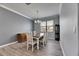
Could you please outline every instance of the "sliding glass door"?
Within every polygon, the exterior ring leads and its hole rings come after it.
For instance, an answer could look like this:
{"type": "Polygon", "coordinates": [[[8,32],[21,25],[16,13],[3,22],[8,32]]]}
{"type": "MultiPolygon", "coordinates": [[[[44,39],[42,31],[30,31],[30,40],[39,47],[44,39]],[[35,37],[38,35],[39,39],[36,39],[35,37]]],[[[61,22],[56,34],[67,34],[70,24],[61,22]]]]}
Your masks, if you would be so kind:
{"type": "Polygon", "coordinates": [[[48,20],[47,23],[47,35],[48,39],[55,39],[54,27],[54,21],[52,20],[48,20]]]}
{"type": "Polygon", "coordinates": [[[55,35],[54,37],[54,21],[52,20],[49,20],[45,21],[41,21],[40,26],[41,30],[40,28],[41,32],[45,32],[49,35],[47,35],[49,40],[50,39],[54,39],[55,35]]]}
{"type": "Polygon", "coordinates": [[[49,20],[51,21],[47,21],[47,32],[53,32],[54,30],[54,24],[53,20],[49,20]]]}

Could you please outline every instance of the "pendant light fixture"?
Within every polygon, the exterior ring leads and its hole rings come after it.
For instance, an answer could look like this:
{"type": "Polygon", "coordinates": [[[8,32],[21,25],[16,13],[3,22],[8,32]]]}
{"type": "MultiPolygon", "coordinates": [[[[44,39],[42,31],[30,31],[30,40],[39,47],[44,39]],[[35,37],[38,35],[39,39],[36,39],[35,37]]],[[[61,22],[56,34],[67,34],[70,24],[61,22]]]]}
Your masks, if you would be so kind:
{"type": "Polygon", "coordinates": [[[39,11],[37,9],[36,14],[37,12],[37,16],[35,20],[35,23],[40,23],[40,21],[38,17],[38,15],[39,11]]]}

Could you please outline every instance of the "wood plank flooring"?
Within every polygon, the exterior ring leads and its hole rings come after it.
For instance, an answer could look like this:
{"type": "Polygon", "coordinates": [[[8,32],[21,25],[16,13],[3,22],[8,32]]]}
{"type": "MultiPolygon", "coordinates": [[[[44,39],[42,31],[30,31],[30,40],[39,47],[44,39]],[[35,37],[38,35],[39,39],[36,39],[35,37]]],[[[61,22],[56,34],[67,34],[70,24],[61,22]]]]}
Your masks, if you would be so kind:
{"type": "Polygon", "coordinates": [[[47,45],[39,50],[35,50],[33,53],[31,50],[27,51],[26,48],[27,50],[26,42],[22,43],[16,43],[2,48],[0,48],[0,56],[62,56],[63,55],[58,41],[52,40],[48,40],[48,41],[47,45]]]}

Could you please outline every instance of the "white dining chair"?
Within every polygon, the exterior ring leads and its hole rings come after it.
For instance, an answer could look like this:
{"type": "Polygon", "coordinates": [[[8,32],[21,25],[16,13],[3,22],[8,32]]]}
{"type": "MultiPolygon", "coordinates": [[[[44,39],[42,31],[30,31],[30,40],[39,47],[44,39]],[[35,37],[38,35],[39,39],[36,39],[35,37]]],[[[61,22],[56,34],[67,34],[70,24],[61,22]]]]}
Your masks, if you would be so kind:
{"type": "MultiPolygon", "coordinates": [[[[33,37],[30,35],[28,35],[27,40],[27,49],[28,51],[31,44],[32,51],[33,53],[35,46],[34,47],[35,43],[37,45],[37,39],[33,37]]],[[[35,47],[37,48],[37,46],[35,47]]]]}
{"type": "Polygon", "coordinates": [[[40,33],[40,35],[39,42],[42,43],[43,47],[46,45],[47,41],[46,37],[46,33],[40,33]]]}

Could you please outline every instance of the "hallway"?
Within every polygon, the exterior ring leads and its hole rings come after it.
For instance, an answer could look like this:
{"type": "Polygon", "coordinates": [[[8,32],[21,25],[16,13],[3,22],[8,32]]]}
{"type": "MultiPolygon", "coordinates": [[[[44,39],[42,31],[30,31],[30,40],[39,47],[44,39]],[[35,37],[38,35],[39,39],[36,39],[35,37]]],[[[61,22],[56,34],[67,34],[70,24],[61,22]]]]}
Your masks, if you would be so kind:
{"type": "Polygon", "coordinates": [[[0,48],[0,56],[3,56],[1,55],[6,56],[62,56],[63,55],[61,50],[60,45],[58,41],[50,40],[49,39],[47,44],[43,49],[42,47],[39,51],[35,50],[33,53],[31,50],[27,51],[26,48],[26,42],[24,43],[16,43],[2,48],[0,48]]]}

